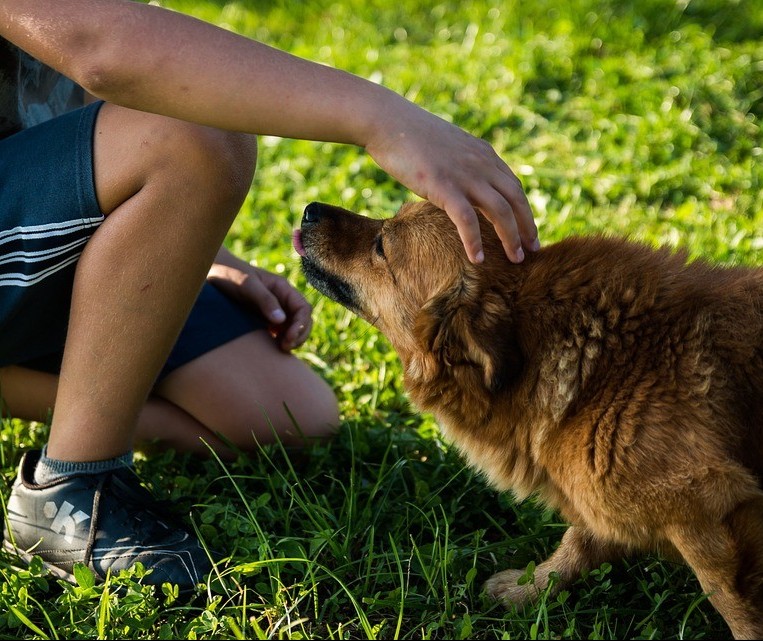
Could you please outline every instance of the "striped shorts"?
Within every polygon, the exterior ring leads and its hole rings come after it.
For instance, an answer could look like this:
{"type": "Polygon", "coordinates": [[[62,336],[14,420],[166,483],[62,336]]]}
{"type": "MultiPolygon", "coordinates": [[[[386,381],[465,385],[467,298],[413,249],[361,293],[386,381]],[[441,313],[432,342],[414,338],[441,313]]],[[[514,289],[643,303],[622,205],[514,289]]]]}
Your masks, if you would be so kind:
{"type": "MultiPolygon", "coordinates": [[[[93,131],[100,103],[96,103],[47,121],[0,140],[0,366],[16,364],[54,373],[59,371],[66,337],[74,276],[78,259],[89,239],[104,219],[96,199],[93,166],[93,131]]],[[[258,314],[230,300],[210,284],[206,283],[160,377],[202,354],[248,332],[266,328],[266,323],[258,314]]]]}

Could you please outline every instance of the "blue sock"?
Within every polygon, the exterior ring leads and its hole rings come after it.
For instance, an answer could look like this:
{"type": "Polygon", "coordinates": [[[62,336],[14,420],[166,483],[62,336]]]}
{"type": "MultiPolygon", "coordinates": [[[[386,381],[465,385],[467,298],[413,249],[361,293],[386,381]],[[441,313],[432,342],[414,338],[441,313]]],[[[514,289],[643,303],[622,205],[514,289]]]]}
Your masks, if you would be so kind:
{"type": "Polygon", "coordinates": [[[104,472],[132,466],[133,452],[129,451],[121,456],[106,460],[79,462],[63,461],[47,457],[47,444],[42,449],[41,455],[34,472],[34,482],[38,485],[76,474],[98,474],[104,472]]]}

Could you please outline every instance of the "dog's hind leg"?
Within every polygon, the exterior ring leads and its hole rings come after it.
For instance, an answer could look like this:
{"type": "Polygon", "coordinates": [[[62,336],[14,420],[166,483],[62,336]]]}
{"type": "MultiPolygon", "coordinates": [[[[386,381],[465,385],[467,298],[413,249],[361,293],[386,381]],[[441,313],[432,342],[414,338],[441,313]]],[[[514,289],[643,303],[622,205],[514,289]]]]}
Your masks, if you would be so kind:
{"type": "Polygon", "coordinates": [[[763,639],[763,497],[757,497],[741,503],[727,516],[723,523],[712,522],[684,524],[669,528],[668,537],[696,574],[704,592],[708,594],[711,602],[724,618],[736,639],[763,639]]]}
{"type": "Polygon", "coordinates": [[[571,526],[565,533],[556,551],[546,560],[536,567],[532,581],[519,585],[518,580],[526,574],[524,570],[509,569],[495,574],[485,582],[484,589],[488,595],[502,602],[507,606],[515,605],[521,607],[537,599],[540,594],[548,588],[552,573],[557,573],[558,579],[551,590],[555,592],[572,583],[579,577],[583,571],[598,568],[602,563],[616,561],[626,555],[627,549],[622,545],[601,540],[583,526],[571,526]]]}

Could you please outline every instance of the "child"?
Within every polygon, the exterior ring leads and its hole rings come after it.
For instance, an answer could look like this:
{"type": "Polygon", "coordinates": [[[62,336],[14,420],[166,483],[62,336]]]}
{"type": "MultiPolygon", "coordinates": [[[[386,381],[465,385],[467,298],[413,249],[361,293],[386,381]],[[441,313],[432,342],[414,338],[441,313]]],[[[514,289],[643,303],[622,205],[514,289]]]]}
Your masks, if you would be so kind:
{"type": "Polygon", "coordinates": [[[341,71],[315,64],[175,12],[125,0],[16,0],[0,4],[0,216],[0,387],[10,414],[37,420],[54,406],[49,440],[42,452],[26,453],[9,500],[5,546],[29,559],[31,547],[57,575],[71,580],[74,562],[84,562],[100,577],[140,561],[151,571],[146,580],[192,588],[211,567],[193,533],[164,516],[130,469],[135,439],[158,439],[181,450],[203,451],[202,439],[224,453],[225,447],[217,432],[242,448],[268,439],[271,423],[282,440],[296,440],[284,403],[307,436],[326,436],[338,422],[336,401],[325,383],[289,352],[304,341],[311,327],[309,304],[283,279],[250,266],[220,247],[251,183],[256,160],[255,134],[359,144],[393,177],[449,212],[474,263],[483,260],[475,207],[493,222],[511,261],[538,247],[536,226],[519,182],[490,146],[382,87],[341,71]],[[86,94],[98,99],[85,106],[86,94]]]}

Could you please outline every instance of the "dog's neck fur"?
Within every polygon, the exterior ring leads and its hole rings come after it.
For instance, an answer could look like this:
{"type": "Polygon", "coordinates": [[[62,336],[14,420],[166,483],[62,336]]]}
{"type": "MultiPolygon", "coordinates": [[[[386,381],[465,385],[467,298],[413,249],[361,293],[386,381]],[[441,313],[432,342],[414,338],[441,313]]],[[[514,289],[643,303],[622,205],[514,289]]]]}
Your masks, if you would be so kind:
{"type": "MultiPolygon", "coordinates": [[[[413,350],[395,346],[404,365],[406,389],[414,404],[422,410],[434,413],[446,437],[453,441],[475,469],[500,473],[489,475],[489,481],[501,490],[511,489],[521,499],[544,488],[545,474],[539,466],[532,464],[532,443],[521,440],[532,432],[506,424],[507,416],[523,421],[534,420],[524,409],[530,406],[525,400],[531,371],[522,361],[521,339],[514,316],[521,304],[510,292],[520,291],[531,268],[532,258],[525,264],[502,274],[498,279],[478,279],[466,273],[465,281],[452,285],[453,290],[469,289],[474,305],[448,307],[449,294],[431,301],[425,307],[417,325],[420,347],[413,350]],[[476,337],[488,331],[493,339],[490,346],[481,345],[476,337]],[[512,319],[505,317],[506,309],[511,311],[512,319]]],[[[554,502],[550,496],[545,499],[554,502]]]]}

